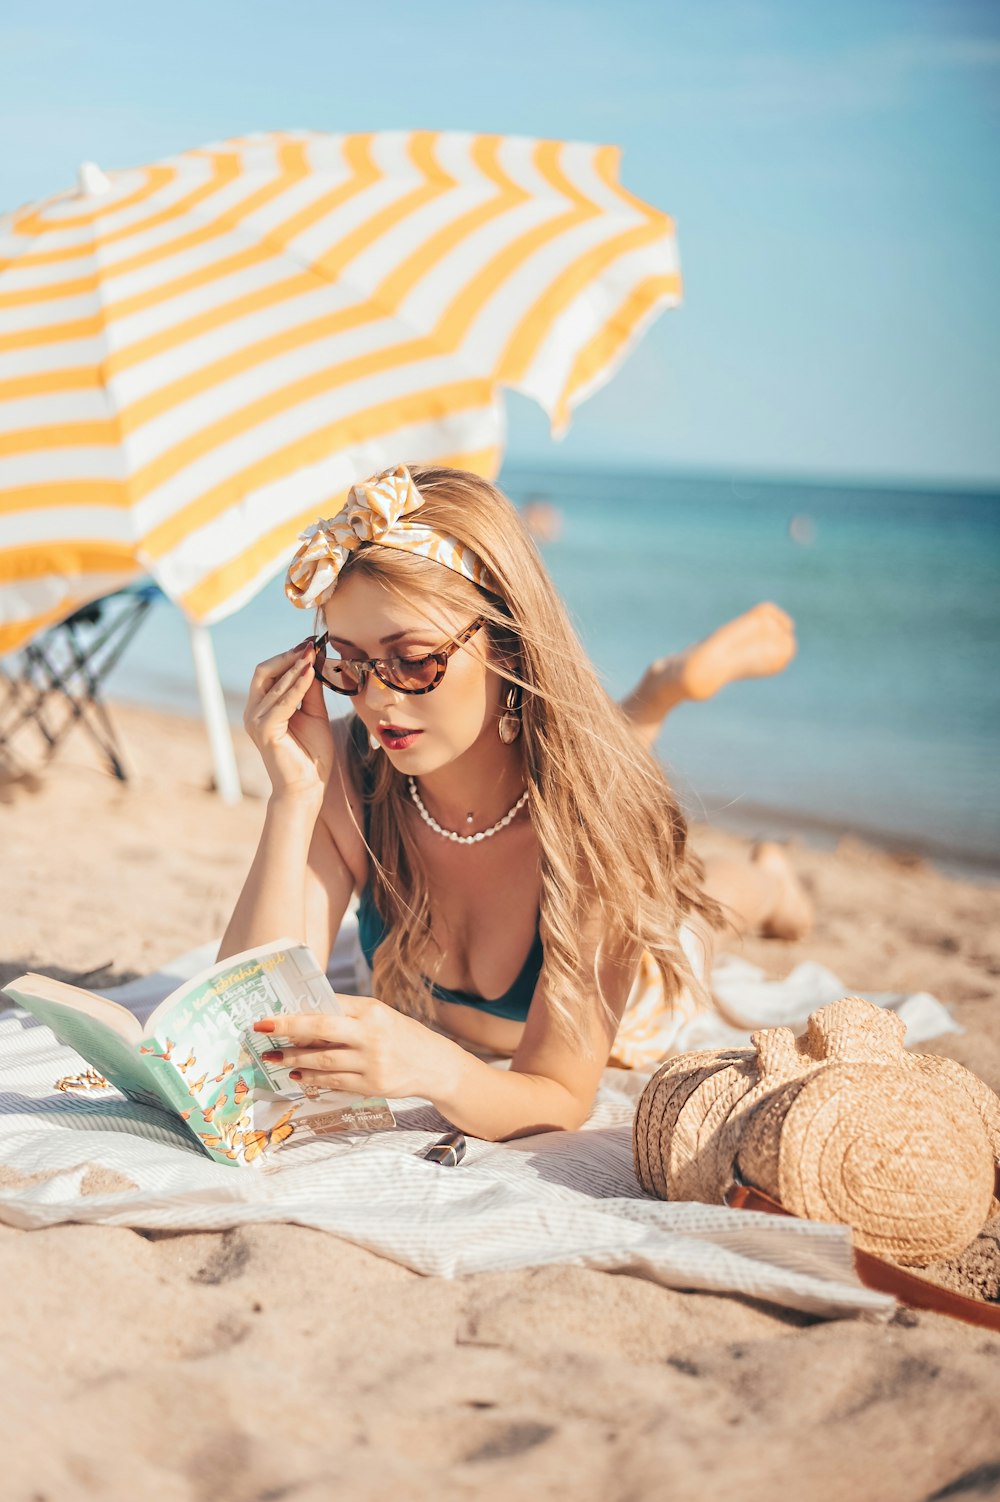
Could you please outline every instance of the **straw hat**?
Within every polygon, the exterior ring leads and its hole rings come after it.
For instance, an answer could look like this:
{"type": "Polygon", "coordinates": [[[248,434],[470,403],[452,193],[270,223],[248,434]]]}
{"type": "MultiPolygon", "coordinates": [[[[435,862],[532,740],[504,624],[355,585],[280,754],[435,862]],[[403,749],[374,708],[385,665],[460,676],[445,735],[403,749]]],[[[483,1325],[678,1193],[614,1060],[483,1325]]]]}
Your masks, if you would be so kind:
{"type": "Polygon", "coordinates": [[[670,1177],[670,1148],[677,1119],[693,1092],[719,1072],[726,1072],[730,1066],[747,1071],[747,1081],[750,1085],[756,1076],[750,1074],[755,1056],[752,1049],[689,1052],[667,1060],[656,1072],[642,1094],[633,1123],[633,1156],[640,1183],[647,1192],[663,1199],[682,1199],[670,1177]]]}
{"type": "Polygon", "coordinates": [[[858,1247],[912,1266],[959,1254],[979,1233],[991,1209],[995,1157],[1000,1159],[1000,1100],[984,1083],[950,1059],[907,1053],[903,1047],[904,1025],[896,1015],[859,998],[845,998],[811,1014],[805,1036],[797,1040],[788,1029],[766,1029],[752,1036],[753,1049],[688,1054],[666,1063],[645,1088],[634,1122],[633,1143],[637,1174],[644,1189],[660,1197],[718,1202],[736,1175],[774,1197],[793,1214],[851,1224],[858,1247]]]}

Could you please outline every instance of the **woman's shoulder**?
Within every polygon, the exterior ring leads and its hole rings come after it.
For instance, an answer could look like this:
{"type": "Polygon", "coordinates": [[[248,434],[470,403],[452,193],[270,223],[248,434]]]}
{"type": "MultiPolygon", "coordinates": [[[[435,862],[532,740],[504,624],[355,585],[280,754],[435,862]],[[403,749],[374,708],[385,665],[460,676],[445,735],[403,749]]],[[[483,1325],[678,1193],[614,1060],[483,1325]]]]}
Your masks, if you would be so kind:
{"type": "Polygon", "coordinates": [[[334,761],[324,798],[321,817],[358,886],[363,886],[368,879],[369,861],[364,831],[365,825],[362,791],[359,785],[360,765],[356,737],[357,716],[350,715],[333,718],[331,723],[334,745],[334,761]]]}

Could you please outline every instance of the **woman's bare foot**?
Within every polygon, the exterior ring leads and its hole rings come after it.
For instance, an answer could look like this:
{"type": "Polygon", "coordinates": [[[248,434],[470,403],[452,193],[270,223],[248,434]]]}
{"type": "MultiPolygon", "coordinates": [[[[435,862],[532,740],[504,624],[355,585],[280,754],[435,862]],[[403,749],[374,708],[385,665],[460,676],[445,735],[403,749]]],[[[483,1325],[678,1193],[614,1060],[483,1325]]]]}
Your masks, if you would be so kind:
{"type": "Polygon", "coordinates": [[[647,676],[660,675],[670,684],[678,684],[685,699],[704,700],[713,696],[729,683],[740,679],[773,675],[783,670],[794,657],[796,649],[794,621],[786,612],[773,603],[765,602],[722,626],[686,651],[652,665],[647,676]]]}
{"type": "Polygon", "coordinates": [[[707,638],[681,653],[652,662],[638,686],[621,705],[642,740],[651,745],[662,721],[672,709],[684,701],[701,701],[716,695],[726,684],[740,679],[773,675],[783,670],[796,654],[795,626],[791,617],[776,604],[764,602],[714,631],[707,638]]]}
{"type": "Polygon", "coordinates": [[[753,849],[751,861],[770,876],[774,885],[775,899],[770,911],[760,924],[760,931],[764,936],[787,940],[802,938],[811,930],[814,920],[814,908],[781,846],[770,842],[762,842],[753,849]]]}

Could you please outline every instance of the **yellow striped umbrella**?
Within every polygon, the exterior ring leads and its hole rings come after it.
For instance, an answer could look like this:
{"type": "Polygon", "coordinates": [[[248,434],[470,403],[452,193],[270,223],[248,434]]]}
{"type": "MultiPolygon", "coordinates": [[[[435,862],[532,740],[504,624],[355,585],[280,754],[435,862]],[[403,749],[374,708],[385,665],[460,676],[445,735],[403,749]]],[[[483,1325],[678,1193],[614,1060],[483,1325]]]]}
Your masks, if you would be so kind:
{"type": "Polygon", "coordinates": [[[85,165],[78,189],[0,218],[0,652],[9,651],[47,624],[142,573],[149,573],[195,622],[217,621],[243,604],[284,564],[303,525],[334,510],[353,481],[402,460],[437,460],[495,474],[503,439],[502,386],[534,396],[561,429],[576,404],[608,378],[639,333],[660,309],[680,301],[680,280],[672,222],[619,186],[616,149],[498,136],[424,132],[333,135],[291,131],[240,138],[109,176],[85,165]]]}

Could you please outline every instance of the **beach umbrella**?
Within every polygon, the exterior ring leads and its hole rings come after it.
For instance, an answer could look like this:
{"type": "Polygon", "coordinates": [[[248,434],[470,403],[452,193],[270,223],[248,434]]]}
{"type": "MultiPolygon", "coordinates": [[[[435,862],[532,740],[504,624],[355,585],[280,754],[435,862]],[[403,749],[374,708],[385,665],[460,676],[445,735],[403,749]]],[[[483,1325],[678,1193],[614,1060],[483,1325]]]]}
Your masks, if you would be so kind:
{"type": "Polygon", "coordinates": [[[212,648],[201,628],[240,608],[284,565],[303,526],[334,509],[353,481],[403,460],[445,462],[493,475],[499,467],[504,434],[503,387],[536,398],[560,432],[577,404],[607,379],[652,317],[681,298],[673,222],[619,185],[615,148],[487,135],[416,131],[339,135],[299,132],[252,135],[184,153],[153,165],[106,174],[85,163],[77,189],[0,217],[0,653],[8,652],[82,604],[146,573],[186,612],[203,658],[212,648]]]}

